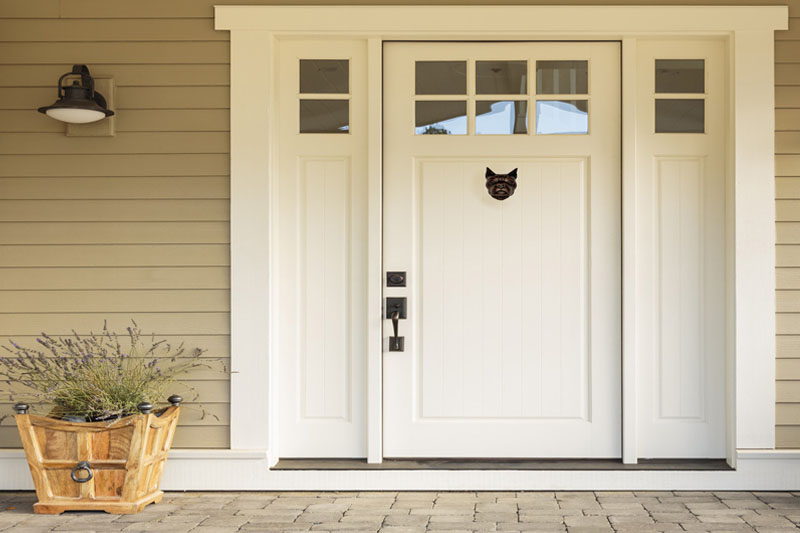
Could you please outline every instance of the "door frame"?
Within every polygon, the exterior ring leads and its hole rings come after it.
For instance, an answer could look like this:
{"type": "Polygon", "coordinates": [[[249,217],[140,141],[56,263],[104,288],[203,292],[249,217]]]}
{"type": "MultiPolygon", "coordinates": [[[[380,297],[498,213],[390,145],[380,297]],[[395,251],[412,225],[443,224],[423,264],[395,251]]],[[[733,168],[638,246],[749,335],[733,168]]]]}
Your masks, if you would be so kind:
{"type": "MultiPolygon", "coordinates": [[[[382,265],[381,218],[382,42],[389,40],[613,40],[622,42],[622,95],[635,95],[638,40],[674,37],[723,39],[728,49],[729,104],[727,229],[728,237],[728,339],[727,358],[728,462],[735,467],[737,450],[775,448],[775,421],[774,92],[774,30],[788,29],[788,6],[542,6],[215,6],[215,28],[231,31],[231,369],[231,450],[267,450],[270,466],[280,458],[277,412],[276,331],[274,258],[276,198],[274,187],[277,132],[273,118],[277,107],[275,43],[282,39],[363,39],[367,49],[368,85],[368,339],[368,461],[382,461],[382,370],[382,265]]],[[[622,324],[623,463],[637,462],[636,396],[637,290],[636,210],[636,98],[622,98],[622,213],[623,263],[622,324]]]]}

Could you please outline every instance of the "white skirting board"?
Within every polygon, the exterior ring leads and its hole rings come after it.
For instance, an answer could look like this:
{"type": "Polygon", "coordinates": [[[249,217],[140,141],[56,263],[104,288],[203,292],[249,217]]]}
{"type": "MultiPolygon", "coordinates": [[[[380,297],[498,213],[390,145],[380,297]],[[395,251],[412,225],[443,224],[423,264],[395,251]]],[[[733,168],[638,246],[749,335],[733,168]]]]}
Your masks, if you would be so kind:
{"type": "MultiPolygon", "coordinates": [[[[540,470],[393,470],[321,470],[269,471],[266,451],[248,450],[174,450],[169,456],[161,489],[206,491],[235,490],[376,490],[692,490],[800,490],[800,450],[774,451],[739,451],[737,471],[576,470],[572,471],[540,470]]],[[[0,450],[0,490],[30,490],[33,486],[22,450],[0,450]]]]}

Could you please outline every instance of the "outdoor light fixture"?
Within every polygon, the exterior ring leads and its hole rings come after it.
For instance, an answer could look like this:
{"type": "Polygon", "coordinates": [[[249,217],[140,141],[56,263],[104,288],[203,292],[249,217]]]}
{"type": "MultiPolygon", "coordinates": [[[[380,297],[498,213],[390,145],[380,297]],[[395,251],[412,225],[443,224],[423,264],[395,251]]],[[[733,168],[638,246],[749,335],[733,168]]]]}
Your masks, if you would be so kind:
{"type": "Polygon", "coordinates": [[[71,71],[64,74],[58,79],[58,100],[49,106],[39,108],[38,111],[62,122],[77,124],[84,124],[98,121],[114,115],[113,111],[107,109],[106,99],[99,93],[95,91],[95,83],[86,65],[75,64],[71,71]],[[65,78],[78,77],[72,81],[71,85],[64,86],[65,78]]]}

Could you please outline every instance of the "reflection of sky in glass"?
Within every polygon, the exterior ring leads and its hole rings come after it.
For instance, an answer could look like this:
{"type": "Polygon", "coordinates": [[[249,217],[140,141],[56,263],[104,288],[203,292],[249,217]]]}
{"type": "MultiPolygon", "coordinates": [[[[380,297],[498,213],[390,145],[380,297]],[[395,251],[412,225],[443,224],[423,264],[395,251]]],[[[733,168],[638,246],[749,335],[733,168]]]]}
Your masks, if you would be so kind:
{"type": "Polygon", "coordinates": [[[421,126],[415,128],[416,135],[433,134],[467,135],[467,117],[463,115],[449,119],[444,120],[421,126]]]}
{"type": "Polygon", "coordinates": [[[586,108],[587,101],[537,101],[537,113],[536,134],[584,134],[588,133],[588,110],[580,110],[579,106],[586,108]]]}
{"type": "MultiPolygon", "coordinates": [[[[498,102],[491,102],[491,111],[476,116],[476,134],[511,134],[515,133],[514,129],[516,116],[515,101],[500,101],[498,102]]],[[[516,133],[525,133],[527,130],[527,117],[525,117],[525,129],[516,133]]]]}

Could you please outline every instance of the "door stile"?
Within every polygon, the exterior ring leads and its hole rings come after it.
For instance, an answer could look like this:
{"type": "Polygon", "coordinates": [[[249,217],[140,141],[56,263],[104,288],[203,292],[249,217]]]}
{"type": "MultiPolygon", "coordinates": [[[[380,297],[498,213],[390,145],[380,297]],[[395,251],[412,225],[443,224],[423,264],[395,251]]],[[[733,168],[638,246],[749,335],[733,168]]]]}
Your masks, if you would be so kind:
{"type": "Polygon", "coordinates": [[[383,243],[382,224],[383,216],[382,195],[382,133],[383,127],[382,120],[383,88],[382,80],[383,60],[383,40],[379,38],[369,38],[367,45],[367,110],[368,115],[367,176],[368,191],[367,278],[367,310],[368,314],[367,327],[367,462],[372,463],[381,463],[383,458],[382,436],[383,432],[383,379],[382,374],[383,346],[383,280],[382,270],[383,243]]]}
{"type": "Polygon", "coordinates": [[[621,135],[622,231],[622,277],[621,281],[622,295],[622,315],[621,319],[622,337],[622,460],[625,465],[638,463],[636,422],[637,418],[636,345],[636,210],[635,204],[636,192],[635,170],[636,166],[636,90],[637,38],[624,38],[621,44],[621,135]],[[627,94],[635,97],[626,98],[627,94]]]}

